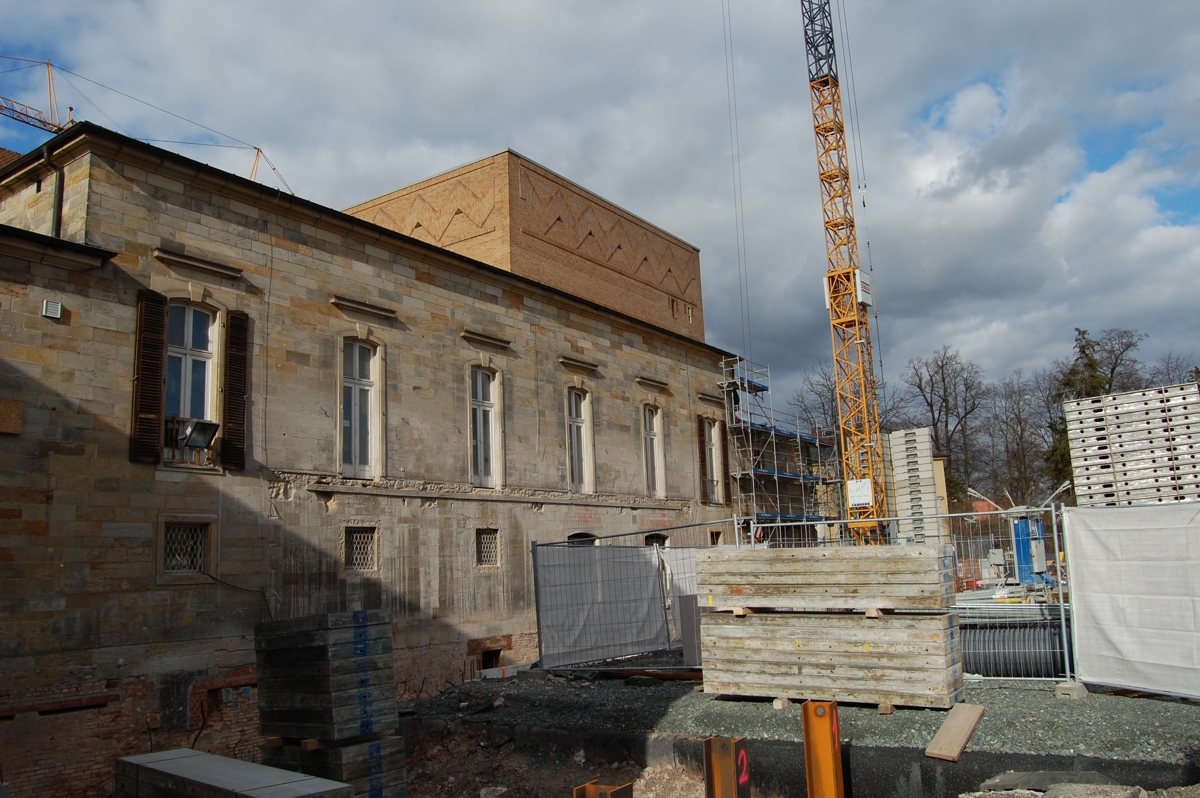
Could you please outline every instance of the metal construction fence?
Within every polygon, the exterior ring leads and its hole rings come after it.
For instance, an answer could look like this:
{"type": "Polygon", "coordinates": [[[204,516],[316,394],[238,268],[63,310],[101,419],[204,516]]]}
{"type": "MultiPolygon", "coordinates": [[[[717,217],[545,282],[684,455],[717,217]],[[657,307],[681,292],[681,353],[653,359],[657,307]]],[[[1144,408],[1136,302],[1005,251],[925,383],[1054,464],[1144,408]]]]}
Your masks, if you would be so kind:
{"type": "MultiPolygon", "coordinates": [[[[546,667],[583,665],[660,652],[679,651],[698,638],[698,613],[696,609],[696,551],[716,545],[768,548],[856,545],[846,521],[750,523],[745,519],[730,519],[599,537],[588,535],[532,547],[541,666],[546,667]]],[[[955,603],[961,629],[965,672],[989,678],[1060,679],[1071,675],[1067,560],[1063,549],[1060,509],[1023,509],[922,517],[926,543],[950,543],[954,550],[955,603]]],[[[885,526],[906,519],[884,519],[885,526]]]]}

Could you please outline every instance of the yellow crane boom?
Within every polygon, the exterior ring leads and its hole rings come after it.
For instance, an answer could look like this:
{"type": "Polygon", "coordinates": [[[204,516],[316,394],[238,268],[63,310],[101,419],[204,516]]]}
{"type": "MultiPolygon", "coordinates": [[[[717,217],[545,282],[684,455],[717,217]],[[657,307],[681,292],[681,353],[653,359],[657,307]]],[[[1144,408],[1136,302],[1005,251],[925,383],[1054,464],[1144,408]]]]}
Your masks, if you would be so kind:
{"type": "Polygon", "coordinates": [[[869,277],[860,268],[841,96],[834,48],[834,31],[829,0],[801,0],[803,15],[828,265],[825,277],[825,293],[829,312],[836,381],[840,439],[847,514],[853,535],[859,543],[876,543],[882,538],[876,519],[888,517],[884,482],[881,439],[868,307],[874,303],[869,277]]]}

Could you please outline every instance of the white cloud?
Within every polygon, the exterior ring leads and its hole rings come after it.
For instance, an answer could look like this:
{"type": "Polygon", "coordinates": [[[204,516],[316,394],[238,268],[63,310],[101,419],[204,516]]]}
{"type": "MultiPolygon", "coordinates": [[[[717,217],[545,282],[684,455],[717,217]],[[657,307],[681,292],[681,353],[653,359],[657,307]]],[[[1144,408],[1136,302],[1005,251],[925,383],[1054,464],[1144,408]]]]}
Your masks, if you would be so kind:
{"type": "MultiPolygon", "coordinates": [[[[1115,0],[986,3],[853,1],[848,6],[857,96],[844,58],[842,81],[861,116],[869,188],[858,226],[874,260],[887,372],[948,342],[999,377],[1014,367],[1036,368],[1069,353],[1074,328],[1134,327],[1150,333],[1146,355],[1189,350],[1200,261],[1196,210],[1182,192],[1200,184],[1195,134],[1200,122],[1200,7],[1184,0],[1139,7],[1135,15],[1115,0]]],[[[0,53],[50,58],[80,74],[262,147],[300,195],[340,208],[509,146],[701,247],[710,341],[722,347],[741,348],[720,0],[594,3],[523,0],[506,3],[270,2],[185,4],[158,0],[30,3],[0,0],[0,53]]],[[[828,357],[829,338],[820,288],[824,257],[799,3],[762,0],[733,10],[754,357],[769,361],[781,394],[796,384],[796,371],[828,357]]],[[[216,141],[207,133],[67,75],[59,96],[99,124],[110,124],[93,103],[135,136],[216,141]]],[[[238,173],[248,173],[252,152],[163,145],[238,173]]],[[[40,86],[33,71],[0,76],[0,93],[41,105],[40,86]]],[[[31,136],[0,120],[0,146],[32,146],[31,136]]]]}

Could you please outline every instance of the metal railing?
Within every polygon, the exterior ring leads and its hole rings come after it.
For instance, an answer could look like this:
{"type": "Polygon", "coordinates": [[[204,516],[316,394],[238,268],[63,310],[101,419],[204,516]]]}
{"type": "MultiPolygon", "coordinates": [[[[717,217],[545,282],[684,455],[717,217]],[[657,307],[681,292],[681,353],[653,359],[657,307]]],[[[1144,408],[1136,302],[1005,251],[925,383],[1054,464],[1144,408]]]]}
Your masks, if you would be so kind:
{"type": "MultiPolygon", "coordinates": [[[[534,573],[540,647],[544,667],[562,666],[681,649],[688,640],[694,615],[682,602],[695,600],[695,552],[716,543],[758,548],[855,545],[845,521],[761,523],[735,519],[533,545],[534,573]]],[[[964,672],[988,678],[1064,679],[1072,677],[1067,563],[1062,541],[1060,509],[1024,509],[926,516],[919,519],[882,519],[885,525],[901,520],[919,521],[926,531],[922,543],[952,545],[955,606],[962,632],[964,672]]]]}

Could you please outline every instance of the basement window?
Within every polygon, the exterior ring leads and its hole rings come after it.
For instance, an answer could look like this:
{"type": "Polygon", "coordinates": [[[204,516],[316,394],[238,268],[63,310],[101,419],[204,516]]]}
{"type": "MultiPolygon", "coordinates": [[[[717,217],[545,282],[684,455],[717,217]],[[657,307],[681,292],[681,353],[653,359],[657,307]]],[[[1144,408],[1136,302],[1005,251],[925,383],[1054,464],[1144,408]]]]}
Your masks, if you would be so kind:
{"type": "Polygon", "coordinates": [[[501,661],[502,649],[490,649],[481,652],[481,669],[485,670],[495,668],[501,667],[501,661]]]}
{"type": "Polygon", "coordinates": [[[378,558],[377,531],[375,527],[346,527],[344,537],[345,542],[344,561],[346,570],[359,572],[374,571],[378,569],[378,558]]]}
{"type": "Polygon", "coordinates": [[[164,531],[162,570],[164,575],[198,575],[206,573],[207,542],[210,524],[205,523],[166,523],[164,531]]]}
{"type": "Polygon", "coordinates": [[[499,565],[498,529],[476,529],[476,567],[490,567],[499,565]]]}

